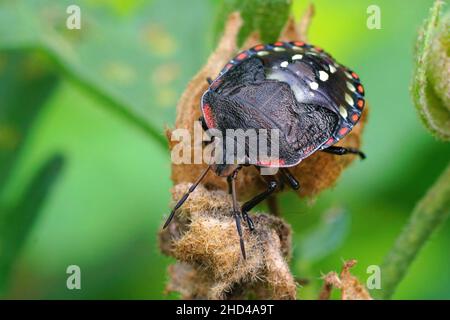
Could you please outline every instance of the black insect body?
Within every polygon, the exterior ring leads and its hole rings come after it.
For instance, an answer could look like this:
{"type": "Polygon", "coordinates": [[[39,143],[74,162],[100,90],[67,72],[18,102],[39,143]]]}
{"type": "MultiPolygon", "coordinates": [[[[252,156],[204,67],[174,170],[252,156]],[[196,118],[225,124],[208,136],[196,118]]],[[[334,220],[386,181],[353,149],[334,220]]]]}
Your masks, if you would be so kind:
{"type": "MultiPolygon", "coordinates": [[[[266,162],[261,160],[252,164],[258,167],[280,167],[281,177],[294,189],[299,189],[299,183],[286,168],[294,166],[315,152],[320,151],[341,155],[346,154],[357,154],[364,158],[364,154],[356,149],[332,146],[338,141],[348,134],[359,120],[365,104],[363,87],[357,74],[337,62],[320,48],[296,41],[298,42],[278,42],[266,45],[259,45],[240,53],[226,65],[204,94],[201,103],[204,129],[217,129],[225,135],[226,129],[257,129],[279,129],[279,157],[266,162]]],[[[233,211],[240,239],[242,253],[245,259],[245,252],[240,219],[244,219],[251,230],[255,227],[247,213],[255,206],[269,196],[277,187],[277,181],[274,176],[262,176],[268,183],[267,190],[245,203],[239,211],[235,187],[235,179],[242,164],[230,163],[214,164],[209,166],[174,207],[164,226],[168,225],[176,211],[211,169],[218,175],[227,177],[233,200],[233,211]]]]}

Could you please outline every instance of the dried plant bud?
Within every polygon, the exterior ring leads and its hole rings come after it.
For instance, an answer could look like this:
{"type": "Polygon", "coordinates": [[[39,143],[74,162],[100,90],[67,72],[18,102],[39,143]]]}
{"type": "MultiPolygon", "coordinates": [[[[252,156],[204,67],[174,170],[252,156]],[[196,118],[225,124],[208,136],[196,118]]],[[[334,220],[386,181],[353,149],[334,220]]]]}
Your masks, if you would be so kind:
{"type": "MultiPolygon", "coordinates": [[[[176,265],[169,267],[170,282],[167,286],[167,290],[180,292],[183,298],[190,299],[220,299],[245,298],[250,295],[262,299],[296,299],[296,284],[289,270],[287,261],[290,257],[291,245],[291,228],[279,218],[262,214],[251,216],[256,226],[253,232],[244,227],[244,237],[247,257],[245,261],[241,254],[235,222],[231,212],[231,197],[224,191],[210,191],[200,185],[186,202],[167,229],[160,232],[160,245],[163,252],[174,257],[179,261],[176,265]]],[[[173,187],[173,199],[179,199],[190,185],[181,184],[173,187]]]]}
{"type": "Polygon", "coordinates": [[[365,287],[359,281],[355,276],[351,275],[350,270],[357,262],[356,260],[349,260],[344,263],[340,276],[335,272],[331,272],[323,277],[324,282],[324,286],[319,296],[319,300],[328,300],[331,294],[332,288],[337,288],[341,290],[341,300],[372,300],[372,298],[365,287]]]}
{"type": "MultiPolygon", "coordinates": [[[[238,13],[232,13],[226,24],[223,35],[216,49],[211,55],[207,63],[189,83],[178,104],[175,128],[185,128],[193,133],[193,123],[201,117],[200,104],[201,96],[207,89],[208,85],[206,81],[207,77],[215,77],[221,69],[238,51],[236,43],[242,21],[238,13]]],[[[333,186],[343,170],[355,159],[353,155],[339,156],[318,152],[303,160],[299,165],[289,169],[301,183],[301,187],[297,193],[301,196],[313,196],[325,189],[333,186]]],[[[239,173],[237,181],[237,193],[241,199],[247,199],[264,190],[266,185],[259,176],[258,171],[252,167],[244,167],[239,173]]],[[[291,16],[279,38],[284,41],[306,40],[306,32],[314,12],[313,7],[310,7],[298,25],[291,16]]],[[[175,185],[182,182],[193,182],[205,168],[207,164],[172,164],[172,179],[175,185]]],[[[360,148],[362,130],[367,116],[367,106],[363,112],[361,120],[351,133],[341,140],[338,145],[355,148],[360,148]]],[[[203,181],[206,188],[227,190],[226,179],[210,174],[203,181]]],[[[243,49],[249,48],[261,42],[257,33],[252,33],[244,43],[243,49]]],[[[192,133],[192,154],[203,147],[200,145],[194,145],[192,133]]],[[[167,135],[170,141],[171,131],[167,130],[167,135]]],[[[174,146],[176,142],[170,142],[170,150],[174,146]]]]}
{"type": "Polygon", "coordinates": [[[416,46],[416,60],[414,74],[412,80],[411,91],[414,103],[420,115],[423,122],[427,128],[435,137],[444,141],[450,141],[450,84],[449,80],[450,72],[450,11],[441,16],[441,12],[444,5],[443,1],[437,0],[431,10],[428,18],[420,30],[416,46]]]}

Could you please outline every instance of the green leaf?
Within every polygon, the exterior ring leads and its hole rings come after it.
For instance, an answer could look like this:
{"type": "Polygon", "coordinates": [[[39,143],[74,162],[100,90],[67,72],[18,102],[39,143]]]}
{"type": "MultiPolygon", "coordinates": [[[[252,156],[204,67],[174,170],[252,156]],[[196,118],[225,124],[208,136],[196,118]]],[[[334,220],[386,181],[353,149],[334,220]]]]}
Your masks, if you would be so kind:
{"type": "Polygon", "coordinates": [[[450,12],[441,18],[441,12],[443,4],[442,0],[437,0],[430,11],[430,15],[420,31],[416,46],[416,62],[411,89],[412,94],[415,105],[425,125],[432,134],[441,140],[450,141],[450,84],[448,80],[450,77],[450,12]]]}
{"type": "Polygon", "coordinates": [[[18,203],[14,208],[2,208],[0,219],[0,295],[6,291],[9,277],[12,267],[37,219],[41,208],[46,198],[59,175],[62,169],[64,161],[62,155],[55,155],[44,164],[34,177],[18,203]]]}
{"type": "Polygon", "coordinates": [[[325,257],[340,247],[344,241],[350,229],[350,215],[344,209],[332,209],[323,215],[322,219],[318,225],[312,230],[305,234],[298,242],[295,251],[296,258],[302,261],[314,262],[325,257]]]}
{"type": "Polygon", "coordinates": [[[35,121],[42,109],[45,102],[54,90],[58,82],[58,76],[48,68],[49,61],[43,56],[37,53],[29,53],[13,51],[0,54],[0,195],[4,188],[29,134],[35,121]]]}
{"type": "Polygon", "coordinates": [[[280,33],[288,18],[290,12],[292,1],[290,0],[223,0],[217,19],[215,31],[215,39],[217,40],[223,29],[226,20],[230,13],[236,11],[240,12],[244,22],[239,34],[239,45],[241,45],[251,32],[255,31],[259,32],[262,42],[268,43],[276,41],[280,33]]]}
{"type": "Polygon", "coordinates": [[[47,56],[71,79],[102,100],[107,102],[106,105],[134,123],[165,147],[164,127],[174,119],[176,102],[186,83],[202,64],[207,54],[208,44],[200,41],[209,30],[211,3],[199,0],[187,1],[182,0],[172,1],[159,0],[151,1],[138,1],[130,5],[120,4],[125,1],[103,1],[81,0],[76,2],[81,11],[81,29],[69,30],[66,26],[66,21],[69,15],[65,10],[74,2],[69,0],[53,1],[48,0],[32,1],[21,1],[5,1],[0,3],[0,50],[15,48],[32,48],[41,50],[47,56]],[[189,14],[178,14],[181,12],[189,12],[189,14]]]}

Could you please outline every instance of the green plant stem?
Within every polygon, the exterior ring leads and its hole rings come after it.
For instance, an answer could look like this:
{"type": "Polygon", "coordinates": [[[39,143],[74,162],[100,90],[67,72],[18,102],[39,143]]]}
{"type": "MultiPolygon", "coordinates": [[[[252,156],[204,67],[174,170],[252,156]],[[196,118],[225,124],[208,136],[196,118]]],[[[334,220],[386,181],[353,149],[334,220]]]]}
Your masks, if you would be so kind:
{"type": "Polygon", "coordinates": [[[431,235],[445,220],[449,216],[450,208],[450,166],[449,164],[443,173],[416,206],[413,211],[409,221],[405,227],[391,250],[386,257],[381,267],[382,285],[382,290],[372,293],[376,298],[385,299],[389,299],[405,275],[415,257],[431,235]]]}
{"type": "Polygon", "coordinates": [[[216,43],[223,30],[224,25],[230,13],[235,11],[239,11],[244,22],[238,37],[238,42],[239,46],[243,44],[247,37],[253,32],[258,32],[262,42],[268,43],[276,41],[289,16],[292,4],[292,0],[223,0],[216,18],[216,24],[214,32],[216,43]]]}

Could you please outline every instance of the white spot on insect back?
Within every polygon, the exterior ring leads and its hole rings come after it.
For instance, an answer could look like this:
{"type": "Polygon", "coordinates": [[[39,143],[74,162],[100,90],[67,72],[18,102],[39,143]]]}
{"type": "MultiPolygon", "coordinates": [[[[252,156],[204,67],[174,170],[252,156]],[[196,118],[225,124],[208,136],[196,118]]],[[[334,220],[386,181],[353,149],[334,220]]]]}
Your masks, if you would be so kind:
{"type": "Polygon", "coordinates": [[[288,61],[284,61],[280,63],[280,65],[282,68],[286,68],[288,65],[289,64],[288,61]]]}
{"type": "Polygon", "coordinates": [[[355,92],[356,89],[355,88],[352,83],[351,83],[347,81],[346,83],[347,87],[351,92],[355,92]]]}
{"type": "Polygon", "coordinates": [[[293,55],[291,59],[294,60],[300,60],[304,57],[303,56],[302,54],[297,54],[293,55]]]}
{"type": "Polygon", "coordinates": [[[280,81],[286,81],[285,77],[283,77],[283,74],[278,72],[271,72],[267,74],[266,79],[270,79],[280,81]]]}
{"type": "Polygon", "coordinates": [[[265,51],[261,51],[257,52],[257,55],[260,56],[265,56],[269,54],[269,52],[265,51]]]}
{"type": "Polygon", "coordinates": [[[349,94],[346,93],[345,95],[345,99],[347,103],[351,106],[355,105],[354,104],[354,102],[352,98],[349,94]]]}
{"type": "Polygon", "coordinates": [[[319,56],[319,54],[313,51],[308,51],[304,53],[311,56],[319,56]]]}
{"type": "Polygon", "coordinates": [[[277,52],[287,51],[286,50],[286,49],[282,47],[274,47],[273,50],[277,52]]]}
{"type": "Polygon", "coordinates": [[[345,70],[345,75],[346,75],[348,79],[352,79],[352,77],[350,73],[346,71],[345,70]]]}
{"type": "Polygon", "coordinates": [[[320,85],[316,82],[312,82],[309,84],[311,89],[313,90],[317,90],[319,86],[320,85]]]}
{"type": "Polygon", "coordinates": [[[348,114],[346,108],[342,106],[339,107],[339,111],[340,115],[344,118],[347,118],[348,114]]]}
{"type": "Polygon", "coordinates": [[[328,72],[327,74],[325,71],[320,70],[319,73],[319,77],[321,81],[327,81],[329,78],[328,72]]]}
{"type": "Polygon", "coordinates": [[[304,101],[305,97],[305,94],[301,88],[295,85],[293,86],[291,86],[291,88],[293,91],[297,101],[304,101]]]}
{"type": "MultiPolygon", "coordinates": [[[[298,85],[300,84],[294,82],[289,85],[294,93],[294,94],[297,101],[305,101],[305,99],[309,96],[307,95],[314,96],[314,93],[309,90],[302,85],[298,85]]],[[[289,78],[289,74],[288,74],[281,69],[276,70],[272,69],[271,68],[266,75],[266,79],[270,79],[288,83],[290,82],[289,78]]]]}
{"type": "Polygon", "coordinates": [[[330,72],[332,73],[332,74],[336,72],[337,70],[333,65],[329,65],[330,72]]]}

